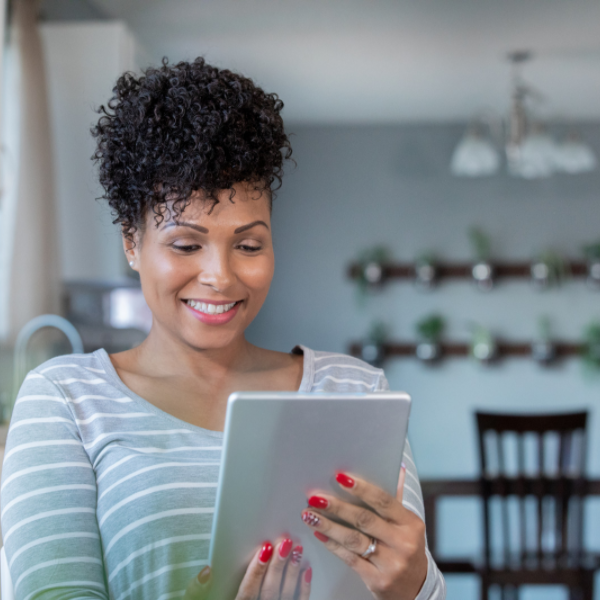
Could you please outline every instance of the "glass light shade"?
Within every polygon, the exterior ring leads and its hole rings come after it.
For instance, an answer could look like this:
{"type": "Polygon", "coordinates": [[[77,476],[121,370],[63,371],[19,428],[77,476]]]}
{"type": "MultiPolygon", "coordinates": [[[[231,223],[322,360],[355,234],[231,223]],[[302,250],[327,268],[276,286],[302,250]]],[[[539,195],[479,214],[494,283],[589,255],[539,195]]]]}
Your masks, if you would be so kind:
{"type": "Polygon", "coordinates": [[[551,136],[541,130],[527,135],[519,145],[507,148],[508,169],[511,175],[528,179],[534,179],[547,177],[554,173],[557,167],[558,148],[551,136]]]}
{"type": "Polygon", "coordinates": [[[571,174],[575,174],[593,171],[597,168],[598,163],[597,158],[591,147],[585,143],[577,136],[571,136],[562,143],[557,146],[557,169],[571,174]]]}
{"type": "Polygon", "coordinates": [[[497,172],[500,166],[500,155],[493,143],[477,132],[469,131],[461,140],[454,151],[451,162],[451,171],[454,175],[464,177],[479,177],[491,175],[497,172]]]}

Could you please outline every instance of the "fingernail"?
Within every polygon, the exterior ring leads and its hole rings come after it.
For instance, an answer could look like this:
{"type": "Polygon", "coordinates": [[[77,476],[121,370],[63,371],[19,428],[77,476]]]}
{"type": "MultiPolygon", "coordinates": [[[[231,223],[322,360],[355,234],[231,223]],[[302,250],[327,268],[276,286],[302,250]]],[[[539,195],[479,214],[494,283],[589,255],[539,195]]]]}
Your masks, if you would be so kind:
{"type": "Polygon", "coordinates": [[[292,564],[294,565],[298,565],[301,561],[302,560],[303,548],[300,544],[293,549],[291,559],[290,559],[292,564]]]}
{"type": "Polygon", "coordinates": [[[210,574],[211,570],[209,566],[207,564],[200,572],[197,577],[198,582],[203,585],[207,583],[210,578],[210,574]]]}
{"type": "Polygon", "coordinates": [[[304,575],[304,579],[306,583],[310,583],[312,579],[312,568],[310,567],[305,571],[304,575]]]}
{"type": "Polygon", "coordinates": [[[325,498],[317,496],[311,496],[308,501],[308,505],[315,508],[323,509],[327,508],[328,504],[329,504],[327,500],[325,498]]]}
{"type": "Polygon", "coordinates": [[[402,461],[401,468],[404,470],[406,470],[406,464],[403,462],[402,461]]]}
{"type": "Polygon", "coordinates": [[[287,539],[284,539],[280,546],[279,551],[279,555],[282,559],[286,559],[290,553],[291,549],[292,549],[293,543],[291,539],[285,538],[287,539]]]}
{"type": "Polygon", "coordinates": [[[320,522],[320,518],[316,515],[310,512],[306,512],[302,514],[302,520],[306,523],[311,526],[315,526],[319,524],[320,522]]]}
{"type": "Polygon", "coordinates": [[[259,556],[259,561],[265,565],[270,559],[273,553],[273,545],[269,542],[265,542],[262,548],[261,552],[259,556]]]}
{"type": "Polygon", "coordinates": [[[318,531],[315,531],[314,534],[316,538],[325,543],[325,542],[329,541],[329,540],[328,536],[325,535],[318,531]]]}
{"type": "Polygon", "coordinates": [[[354,487],[355,483],[354,479],[343,473],[337,473],[336,478],[337,482],[344,487],[349,488],[350,488],[354,487]]]}

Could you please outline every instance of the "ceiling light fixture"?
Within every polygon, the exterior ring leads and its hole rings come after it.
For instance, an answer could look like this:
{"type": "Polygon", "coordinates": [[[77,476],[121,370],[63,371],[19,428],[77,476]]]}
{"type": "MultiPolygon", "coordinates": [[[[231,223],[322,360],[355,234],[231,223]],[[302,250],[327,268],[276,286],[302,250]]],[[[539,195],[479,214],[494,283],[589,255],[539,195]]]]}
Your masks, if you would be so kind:
{"type": "MultiPolygon", "coordinates": [[[[529,106],[532,101],[541,102],[545,99],[542,94],[523,80],[521,72],[523,64],[532,58],[531,51],[514,51],[507,56],[512,66],[512,95],[510,112],[504,124],[504,134],[498,135],[505,149],[507,172],[513,176],[528,179],[545,178],[558,171],[573,174],[589,172],[597,168],[598,163],[595,153],[577,132],[571,132],[564,141],[557,143],[549,133],[542,122],[533,118],[529,106]]],[[[494,119],[488,115],[474,120],[454,150],[450,166],[452,174],[462,177],[482,177],[492,175],[498,172],[502,161],[498,143],[494,143],[493,129],[494,119]],[[486,135],[486,125],[489,126],[489,135],[486,135]]]]}

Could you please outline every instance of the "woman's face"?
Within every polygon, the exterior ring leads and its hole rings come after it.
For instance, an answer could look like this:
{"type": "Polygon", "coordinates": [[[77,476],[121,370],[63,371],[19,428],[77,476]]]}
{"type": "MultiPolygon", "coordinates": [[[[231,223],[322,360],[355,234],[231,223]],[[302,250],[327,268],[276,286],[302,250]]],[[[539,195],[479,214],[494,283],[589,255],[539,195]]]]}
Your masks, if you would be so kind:
{"type": "Polygon", "coordinates": [[[157,227],[152,213],[148,216],[144,233],[137,236],[135,248],[126,250],[128,261],[134,260],[133,268],[139,271],[143,293],[153,315],[153,326],[194,348],[203,349],[221,349],[242,337],[245,330],[260,309],[267,295],[274,272],[274,256],[272,242],[269,197],[243,184],[235,184],[233,202],[229,202],[230,190],[224,190],[219,196],[219,203],[215,205],[198,194],[179,217],[166,220],[157,227]]]}

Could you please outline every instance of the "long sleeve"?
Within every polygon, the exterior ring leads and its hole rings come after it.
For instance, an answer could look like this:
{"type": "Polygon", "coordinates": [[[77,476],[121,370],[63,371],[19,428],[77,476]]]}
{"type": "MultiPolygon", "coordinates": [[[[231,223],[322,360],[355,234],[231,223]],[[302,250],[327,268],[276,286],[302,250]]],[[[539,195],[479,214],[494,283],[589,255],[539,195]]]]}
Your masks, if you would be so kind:
{"type": "MultiPolygon", "coordinates": [[[[415,463],[413,457],[409,441],[406,440],[403,456],[403,461],[406,467],[406,473],[403,494],[403,506],[417,515],[425,522],[425,517],[424,506],[421,487],[415,463]]],[[[427,547],[426,549],[428,567],[426,579],[416,599],[414,600],[443,600],[446,596],[446,587],[444,579],[427,547]]],[[[389,385],[384,375],[382,374],[376,386],[376,391],[389,391],[389,385]]]]}
{"type": "Polygon", "coordinates": [[[16,402],[9,430],[2,472],[1,497],[1,516],[3,537],[16,600],[32,600],[107,599],[101,544],[96,514],[97,489],[95,475],[83,445],[71,406],[58,386],[43,375],[34,371],[27,376],[16,402]]]}

